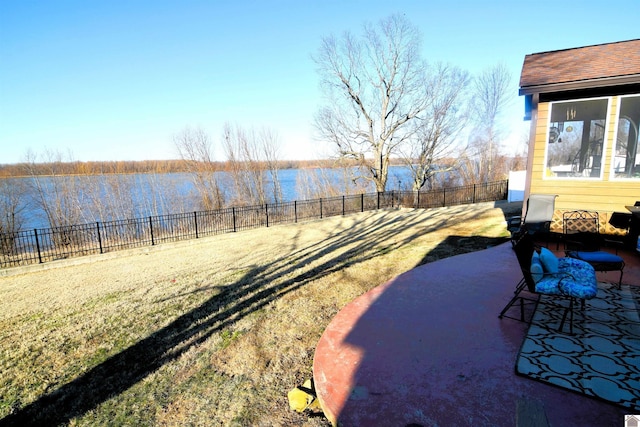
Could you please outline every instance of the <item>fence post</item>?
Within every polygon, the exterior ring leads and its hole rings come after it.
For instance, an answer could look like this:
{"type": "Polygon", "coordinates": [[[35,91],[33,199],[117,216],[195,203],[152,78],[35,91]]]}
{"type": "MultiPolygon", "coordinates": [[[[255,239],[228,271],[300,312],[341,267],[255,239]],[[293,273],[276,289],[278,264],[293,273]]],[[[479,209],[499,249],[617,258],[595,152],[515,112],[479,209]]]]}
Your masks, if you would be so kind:
{"type": "Polygon", "coordinates": [[[297,211],[297,200],[295,200],[294,203],[294,222],[296,223],[298,222],[297,211]]]}
{"type": "Polygon", "coordinates": [[[377,208],[379,211],[380,207],[380,192],[377,192],[377,208]]]}
{"type": "Polygon", "coordinates": [[[320,219],[324,218],[323,217],[323,211],[322,198],[319,199],[320,207],[320,219]]]}
{"type": "Polygon", "coordinates": [[[446,188],[443,188],[443,207],[446,207],[446,188]]]}
{"type": "Polygon", "coordinates": [[[235,232],[237,231],[236,226],[236,214],[235,207],[232,207],[232,211],[233,227],[233,232],[235,232]]]}
{"type": "Polygon", "coordinates": [[[37,252],[38,254],[39,263],[43,263],[41,253],[38,236],[37,229],[34,228],[34,233],[36,245],[37,252]]]}
{"type": "Polygon", "coordinates": [[[266,227],[269,227],[269,219],[268,208],[268,204],[265,204],[265,209],[266,223],[266,227]]]}
{"type": "Polygon", "coordinates": [[[96,222],[97,234],[99,246],[100,252],[100,254],[103,254],[103,250],[101,238],[100,227],[100,223],[98,222],[96,222]]]}
{"type": "Polygon", "coordinates": [[[342,216],[346,215],[345,214],[345,197],[343,194],[342,199],[342,216]]]}
{"type": "Polygon", "coordinates": [[[364,212],[364,193],[361,193],[361,213],[364,212]]]}
{"type": "Polygon", "coordinates": [[[194,216],[195,233],[195,237],[198,238],[199,238],[198,227],[197,216],[197,212],[195,211],[193,212],[194,216]]]}
{"type": "Polygon", "coordinates": [[[420,208],[420,192],[418,188],[417,193],[417,204],[416,208],[420,208]]]}
{"type": "Polygon", "coordinates": [[[153,232],[152,218],[153,217],[149,216],[149,223],[151,239],[152,246],[155,245],[154,237],[153,232]]]}
{"type": "Polygon", "coordinates": [[[473,186],[473,190],[472,203],[476,203],[476,185],[474,182],[473,186]]]}

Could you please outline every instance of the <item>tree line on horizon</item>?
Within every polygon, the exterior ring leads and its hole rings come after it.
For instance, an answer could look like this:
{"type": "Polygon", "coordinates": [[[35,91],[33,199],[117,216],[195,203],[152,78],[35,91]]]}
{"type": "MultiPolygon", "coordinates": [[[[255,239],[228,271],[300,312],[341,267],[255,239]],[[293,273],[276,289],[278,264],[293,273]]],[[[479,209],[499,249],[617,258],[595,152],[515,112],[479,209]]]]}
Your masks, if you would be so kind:
{"type": "MultiPolygon", "coordinates": [[[[0,178],[21,178],[33,176],[70,175],[134,174],[155,173],[185,173],[191,171],[187,160],[181,159],[167,159],[165,160],[141,160],[89,161],[43,161],[30,164],[23,162],[8,164],[0,164],[0,178]]],[[[280,170],[291,169],[333,168],[336,164],[335,159],[318,159],[316,160],[278,160],[278,166],[280,170]]],[[[225,171],[231,169],[228,161],[214,161],[215,171],[225,171]]],[[[391,163],[399,166],[402,162],[397,159],[391,163]]],[[[351,161],[352,166],[357,166],[356,161],[351,161]]]]}

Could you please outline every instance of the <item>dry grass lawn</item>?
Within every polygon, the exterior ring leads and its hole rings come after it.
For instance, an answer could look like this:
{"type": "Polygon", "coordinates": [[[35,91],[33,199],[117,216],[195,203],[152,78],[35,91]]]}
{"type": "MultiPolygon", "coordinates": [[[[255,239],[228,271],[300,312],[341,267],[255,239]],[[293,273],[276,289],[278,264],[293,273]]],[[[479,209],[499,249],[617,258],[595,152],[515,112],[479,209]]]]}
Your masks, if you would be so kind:
{"type": "MultiPolygon", "coordinates": [[[[50,263],[40,270],[7,274],[0,278],[0,424],[143,425],[327,425],[326,419],[289,411],[286,392],[311,377],[314,347],[333,316],[356,296],[418,265],[455,254],[481,249],[507,236],[503,210],[488,204],[428,210],[385,210],[292,225],[253,230],[109,256],[88,257],[77,262],[50,263]]],[[[521,207],[504,204],[517,213],[521,207]]]]}

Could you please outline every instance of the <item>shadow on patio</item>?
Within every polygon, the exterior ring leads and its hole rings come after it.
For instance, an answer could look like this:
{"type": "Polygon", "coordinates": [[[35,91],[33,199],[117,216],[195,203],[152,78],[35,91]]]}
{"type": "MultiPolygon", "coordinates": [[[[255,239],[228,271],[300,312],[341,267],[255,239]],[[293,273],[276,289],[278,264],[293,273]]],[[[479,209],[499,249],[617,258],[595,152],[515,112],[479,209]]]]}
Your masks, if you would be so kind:
{"type": "MultiPolygon", "coordinates": [[[[489,249],[453,257],[419,266],[357,298],[340,312],[326,329],[317,347],[314,360],[315,386],[328,419],[341,425],[516,425],[517,405],[542,406],[550,425],[621,426],[629,409],[516,375],[514,368],[528,325],[514,320],[498,318],[498,314],[511,296],[521,275],[516,258],[509,242],[489,249]]],[[[637,253],[621,253],[627,263],[623,283],[640,285],[640,261],[637,253]]],[[[598,273],[598,281],[617,281],[615,273],[598,273]]]]}

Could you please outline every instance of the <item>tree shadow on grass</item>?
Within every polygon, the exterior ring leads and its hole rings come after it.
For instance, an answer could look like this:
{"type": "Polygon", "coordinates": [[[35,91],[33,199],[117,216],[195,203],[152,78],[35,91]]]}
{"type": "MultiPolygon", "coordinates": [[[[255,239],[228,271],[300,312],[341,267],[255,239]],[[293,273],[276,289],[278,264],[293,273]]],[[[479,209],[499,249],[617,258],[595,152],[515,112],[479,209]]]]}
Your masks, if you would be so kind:
{"type": "Polygon", "coordinates": [[[425,233],[447,225],[451,219],[448,215],[435,213],[429,226],[425,226],[419,216],[401,214],[394,212],[381,212],[372,223],[349,228],[338,228],[324,241],[300,247],[293,241],[293,251],[266,264],[253,268],[235,282],[224,287],[221,292],[177,318],[169,324],[108,359],[71,381],[44,395],[1,420],[0,425],[56,425],[65,423],[94,409],[107,400],[124,392],[164,365],[175,360],[190,349],[207,340],[213,335],[286,294],[302,287],[312,281],[357,263],[361,263],[380,255],[378,250],[382,245],[386,251],[397,249],[409,243],[425,233]],[[415,227],[416,231],[400,239],[396,236],[399,229],[415,227]],[[307,267],[311,263],[318,263],[312,268],[307,267]]]}

